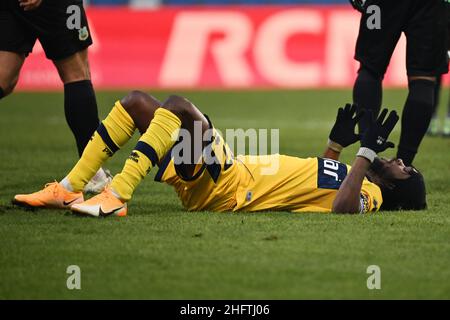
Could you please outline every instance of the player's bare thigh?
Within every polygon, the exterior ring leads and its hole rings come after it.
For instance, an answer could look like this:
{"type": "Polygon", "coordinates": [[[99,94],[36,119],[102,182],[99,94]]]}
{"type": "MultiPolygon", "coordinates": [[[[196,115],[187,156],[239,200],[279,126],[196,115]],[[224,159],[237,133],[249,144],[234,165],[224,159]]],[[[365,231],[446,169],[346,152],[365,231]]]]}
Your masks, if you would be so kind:
{"type": "Polygon", "coordinates": [[[88,49],[85,49],[74,54],[67,58],[60,60],[54,60],[53,62],[57,70],[61,80],[65,84],[85,80],[90,80],[91,78],[89,63],[88,58],[88,49]]]}
{"type": "Polygon", "coordinates": [[[5,95],[10,94],[14,89],[18,81],[20,72],[21,69],[25,60],[25,55],[7,51],[0,51],[0,86],[4,91],[5,95]]]}

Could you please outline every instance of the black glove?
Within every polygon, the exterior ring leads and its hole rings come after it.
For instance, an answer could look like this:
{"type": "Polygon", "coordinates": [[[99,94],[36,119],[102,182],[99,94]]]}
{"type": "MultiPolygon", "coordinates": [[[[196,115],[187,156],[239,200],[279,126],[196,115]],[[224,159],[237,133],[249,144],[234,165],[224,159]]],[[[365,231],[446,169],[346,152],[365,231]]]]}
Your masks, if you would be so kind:
{"type": "Polygon", "coordinates": [[[394,143],[387,141],[390,133],[391,133],[399,119],[399,117],[395,111],[391,111],[389,115],[385,121],[384,120],[388,112],[389,111],[384,108],[376,121],[372,112],[368,110],[367,115],[370,119],[370,123],[369,127],[364,134],[361,140],[361,147],[357,155],[362,156],[366,158],[372,162],[376,155],[376,154],[384,151],[388,148],[392,148],[395,146],[394,143]]]}
{"type": "Polygon", "coordinates": [[[339,152],[344,148],[360,140],[361,135],[355,133],[355,128],[357,124],[361,118],[364,114],[364,109],[356,113],[357,107],[355,104],[346,104],[344,108],[340,107],[338,111],[335,123],[330,133],[329,138],[328,146],[334,151],[339,152]]]}
{"type": "Polygon", "coordinates": [[[365,11],[365,6],[366,0],[349,0],[352,7],[362,13],[366,12],[365,11]]]}

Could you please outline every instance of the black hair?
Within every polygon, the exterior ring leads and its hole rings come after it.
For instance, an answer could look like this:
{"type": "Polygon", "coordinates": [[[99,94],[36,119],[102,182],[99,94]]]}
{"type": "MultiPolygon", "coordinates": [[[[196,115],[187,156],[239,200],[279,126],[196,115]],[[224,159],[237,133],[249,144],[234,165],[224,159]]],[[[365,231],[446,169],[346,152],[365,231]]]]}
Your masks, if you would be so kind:
{"type": "Polygon", "coordinates": [[[423,210],[427,208],[426,197],[426,190],[423,176],[417,169],[412,170],[411,177],[404,179],[394,179],[390,181],[393,186],[381,186],[383,201],[380,210],[423,210]]]}

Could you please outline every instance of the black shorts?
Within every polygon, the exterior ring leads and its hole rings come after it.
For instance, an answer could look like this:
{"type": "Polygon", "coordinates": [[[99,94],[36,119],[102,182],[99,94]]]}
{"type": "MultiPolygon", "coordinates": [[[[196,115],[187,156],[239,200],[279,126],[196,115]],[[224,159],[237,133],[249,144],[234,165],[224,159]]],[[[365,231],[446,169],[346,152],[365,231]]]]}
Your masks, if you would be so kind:
{"type": "MultiPolygon", "coordinates": [[[[27,12],[20,8],[17,0],[1,0],[0,9],[0,45],[0,51],[8,51],[13,52],[27,56],[32,50],[37,38],[39,40],[45,52],[47,58],[53,60],[60,60],[69,57],[77,52],[81,51],[92,44],[92,40],[85,12],[83,6],[82,0],[44,0],[40,6],[36,10],[27,12]],[[70,16],[67,12],[67,8],[72,5],[77,5],[80,9],[80,24],[69,24],[70,30],[68,26],[67,21],[70,16]]],[[[69,20],[72,22],[77,20],[69,20]]]]}
{"type": "Polygon", "coordinates": [[[374,5],[379,6],[381,15],[381,29],[371,29],[367,28],[367,22],[373,21],[373,12],[362,14],[358,38],[356,46],[355,57],[361,64],[379,76],[383,77],[389,64],[393,52],[402,32],[407,36],[407,51],[406,62],[408,76],[438,76],[448,72],[448,58],[447,54],[448,46],[448,4],[441,0],[367,0],[367,7],[374,5]]]}

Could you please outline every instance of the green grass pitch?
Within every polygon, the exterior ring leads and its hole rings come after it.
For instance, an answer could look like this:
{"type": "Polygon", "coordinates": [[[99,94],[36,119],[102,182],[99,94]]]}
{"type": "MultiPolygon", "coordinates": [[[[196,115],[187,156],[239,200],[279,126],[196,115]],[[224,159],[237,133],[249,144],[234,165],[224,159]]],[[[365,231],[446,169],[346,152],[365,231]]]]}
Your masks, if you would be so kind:
{"type": "MultiPolygon", "coordinates": [[[[63,177],[77,159],[73,138],[65,122],[62,93],[18,93],[0,101],[0,298],[62,299],[95,298],[156,299],[302,299],[306,298],[351,299],[450,298],[450,178],[449,161],[450,139],[425,137],[415,164],[427,179],[429,210],[425,212],[395,213],[388,212],[368,215],[292,214],[284,212],[250,213],[189,213],[184,211],[171,187],[153,182],[153,173],[138,187],[126,218],[93,219],[76,217],[65,211],[40,210],[32,212],[13,207],[10,202],[14,194],[36,191],[46,183],[63,177]],[[81,290],[68,290],[66,267],[77,264],[81,269],[81,290]],[[381,269],[381,290],[367,290],[368,265],[378,265],[381,269]]],[[[322,155],[337,107],[352,99],[350,90],[256,91],[183,92],[220,128],[280,128],[280,152],[301,157],[322,155]]],[[[101,119],[105,117],[116,99],[122,97],[126,92],[98,92],[101,119]]],[[[385,91],[384,105],[401,110],[407,91],[398,89],[385,91]]],[[[137,136],[106,165],[114,173],[119,172],[137,136]]],[[[353,146],[344,152],[341,161],[351,162],[358,147],[353,146]]],[[[391,137],[398,143],[399,124],[391,137]]],[[[155,92],[155,96],[163,100],[168,92],[155,92]]],[[[384,154],[392,157],[395,153],[392,149],[384,154]]]]}

